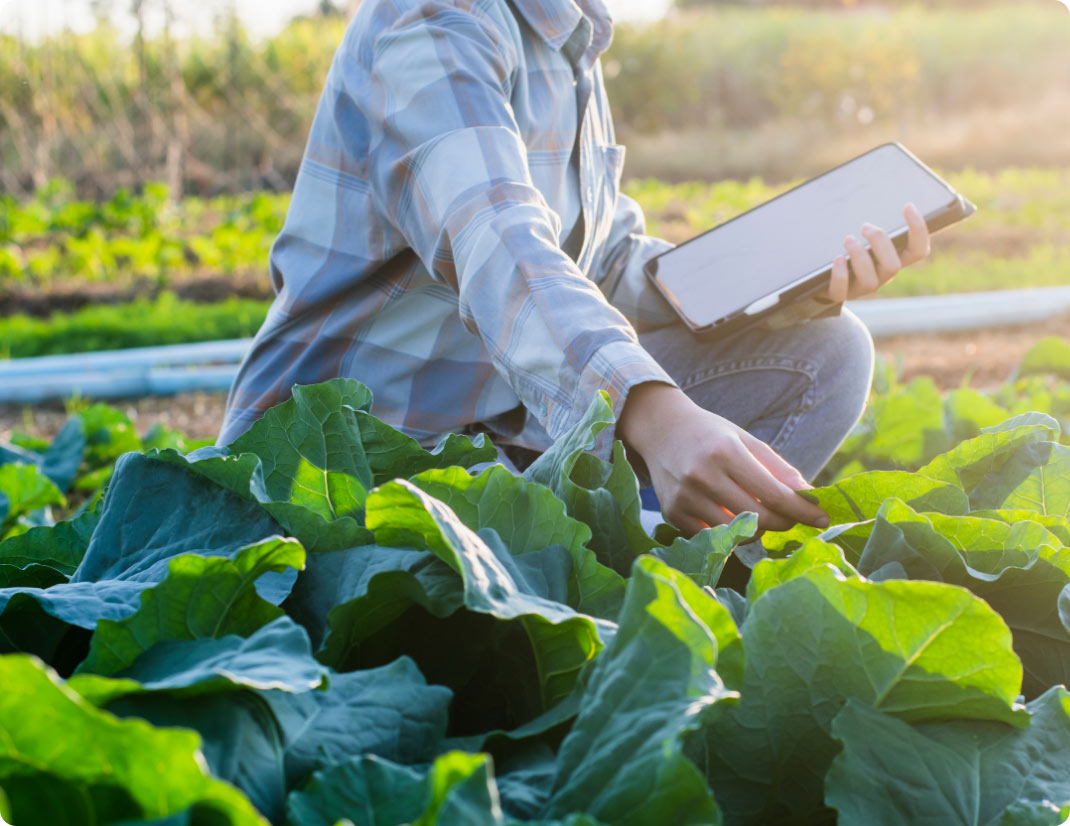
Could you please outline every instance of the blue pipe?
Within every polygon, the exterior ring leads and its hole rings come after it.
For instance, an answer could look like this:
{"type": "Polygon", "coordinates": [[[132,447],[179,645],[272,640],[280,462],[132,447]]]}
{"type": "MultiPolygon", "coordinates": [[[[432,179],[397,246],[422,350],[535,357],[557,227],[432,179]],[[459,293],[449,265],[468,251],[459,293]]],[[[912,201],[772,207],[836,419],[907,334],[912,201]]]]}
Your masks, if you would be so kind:
{"type": "MultiPolygon", "coordinates": [[[[252,339],[233,340],[0,361],[0,403],[32,404],[79,394],[90,398],[109,398],[166,395],[196,390],[227,391],[237,371],[237,366],[251,345],[252,339]]],[[[876,337],[966,330],[1043,321],[1070,310],[1070,286],[979,293],[856,301],[848,304],[876,337]]]]}

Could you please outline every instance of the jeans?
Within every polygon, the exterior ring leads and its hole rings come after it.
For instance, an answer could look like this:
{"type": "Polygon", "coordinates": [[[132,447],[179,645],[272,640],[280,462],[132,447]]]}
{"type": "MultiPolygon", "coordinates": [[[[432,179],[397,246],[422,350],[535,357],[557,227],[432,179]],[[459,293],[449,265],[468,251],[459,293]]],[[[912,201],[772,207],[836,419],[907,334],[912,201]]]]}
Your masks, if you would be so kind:
{"type": "MultiPolygon", "coordinates": [[[[757,328],[723,339],[708,341],[695,337],[681,323],[639,335],[641,343],[695,403],[739,425],[769,445],[811,481],[817,475],[861,416],[872,381],[874,350],[870,334],[857,317],[845,309],[836,317],[815,319],[778,330],[757,328]]],[[[501,460],[523,470],[538,454],[531,450],[507,447],[501,460]]],[[[661,510],[651,487],[641,490],[644,509],[661,510]]]]}
{"type": "Polygon", "coordinates": [[[722,340],[702,341],[678,324],[640,335],[640,342],[696,404],[737,424],[772,447],[808,479],[813,480],[861,416],[869,392],[874,356],[872,339],[863,324],[846,309],[837,317],[816,319],[779,330],[753,329],[722,340]]]}

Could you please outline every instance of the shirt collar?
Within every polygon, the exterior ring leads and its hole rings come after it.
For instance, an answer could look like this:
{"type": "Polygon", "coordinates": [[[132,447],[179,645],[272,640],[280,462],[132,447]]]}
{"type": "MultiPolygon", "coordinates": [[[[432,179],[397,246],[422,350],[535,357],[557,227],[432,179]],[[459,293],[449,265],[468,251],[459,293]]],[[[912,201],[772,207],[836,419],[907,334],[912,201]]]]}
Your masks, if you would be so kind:
{"type": "Polygon", "coordinates": [[[612,32],[612,22],[602,0],[584,0],[584,9],[574,0],[513,0],[513,4],[534,31],[540,35],[553,50],[560,51],[571,40],[569,51],[573,51],[572,45],[580,41],[578,52],[585,52],[590,46],[599,54],[608,47],[612,32]]]}

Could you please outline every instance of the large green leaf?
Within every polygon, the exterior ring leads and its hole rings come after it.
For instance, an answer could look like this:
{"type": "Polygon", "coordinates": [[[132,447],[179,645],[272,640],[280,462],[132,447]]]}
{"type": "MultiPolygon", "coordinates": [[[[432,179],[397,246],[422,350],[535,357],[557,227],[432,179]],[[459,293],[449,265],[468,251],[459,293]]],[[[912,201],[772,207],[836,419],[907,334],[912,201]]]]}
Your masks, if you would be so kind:
{"type": "Polygon", "coordinates": [[[233,683],[213,692],[189,696],[190,690],[129,692],[108,702],[108,710],[125,717],[139,717],[157,725],[190,727],[202,735],[204,756],[214,775],[238,786],[269,819],[278,823],[285,808],[285,790],[304,783],[308,774],[368,753],[405,763],[427,762],[442,749],[451,692],[441,687],[427,685],[415,664],[403,658],[383,668],[345,674],[328,673],[327,689],[297,693],[290,691],[236,691],[233,683]]]}
{"type": "Polygon", "coordinates": [[[547,488],[514,475],[502,466],[496,464],[474,477],[460,467],[424,472],[410,479],[414,485],[448,505],[462,522],[473,530],[493,529],[514,556],[556,545],[564,547],[572,558],[572,571],[569,581],[568,604],[585,614],[615,619],[620,609],[624,592],[624,580],[619,574],[599,563],[594,553],[586,547],[591,538],[590,527],[569,517],[562,502],[547,488]]]}
{"type": "Polygon", "coordinates": [[[594,448],[599,434],[613,423],[613,414],[608,395],[602,392],[595,396],[582,419],[563,435],[526,470],[524,478],[549,487],[564,504],[570,516],[588,525],[592,532],[591,547],[603,563],[626,575],[634,557],[657,546],[642,526],[640,519],[641,506],[638,482],[624,455],[623,447],[618,443],[613,446],[613,463],[608,463],[586,452],[594,448]]]}
{"type": "Polygon", "coordinates": [[[100,522],[94,532],[83,560],[71,578],[71,582],[98,582],[111,579],[146,581],[154,584],[164,579],[170,559],[183,553],[194,553],[205,556],[232,556],[241,548],[281,533],[279,526],[259,507],[178,466],[136,454],[127,454],[119,460],[102,507],[100,522]]]}
{"type": "Polygon", "coordinates": [[[171,449],[158,452],[161,459],[182,465],[251,501],[259,502],[290,534],[298,538],[310,552],[343,548],[368,541],[368,535],[360,526],[364,501],[372,483],[372,474],[363,446],[356,413],[371,406],[371,394],[361,383],[348,379],[338,379],[312,386],[294,386],[292,398],[272,408],[227,448],[205,448],[185,456],[171,449]]]}
{"type": "Polygon", "coordinates": [[[296,537],[309,552],[326,551],[355,546],[370,541],[370,533],[351,515],[329,518],[316,510],[294,501],[274,499],[267,489],[260,457],[252,453],[233,455],[228,449],[211,446],[185,455],[171,449],[149,451],[148,455],[161,461],[181,466],[250,502],[258,503],[290,535],[296,537]]]}
{"type": "MultiPolygon", "coordinates": [[[[466,610],[464,580],[446,563],[427,551],[368,545],[362,548],[312,555],[285,608],[309,629],[317,646],[331,628],[319,659],[343,670],[372,667],[406,654],[413,657],[429,680],[451,687],[456,694],[451,718],[455,734],[472,735],[463,739],[464,748],[478,749],[490,735],[522,738],[535,735],[567,720],[575,711],[565,713],[562,702],[540,715],[544,702],[530,636],[523,621],[501,622],[493,616],[466,610]]],[[[514,559],[489,532],[489,545],[516,585],[547,599],[563,601],[567,592],[570,559],[561,547],[529,552],[514,559]],[[556,583],[551,587],[550,577],[538,574],[556,572],[556,583]],[[545,562],[543,569],[528,563],[545,562]]]]}
{"type": "Polygon", "coordinates": [[[816,503],[829,515],[832,525],[857,522],[874,518],[882,503],[888,498],[896,497],[906,501],[919,510],[934,511],[952,514],[969,512],[969,503],[963,491],[953,484],[932,479],[923,475],[901,471],[868,471],[848,478],[823,488],[815,488],[802,494],[816,503]]]}
{"type": "MultiPolygon", "coordinates": [[[[1034,465],[1028,474],[1018,482],[1000,502],[991,500],[987,503],[979,503],[983,507],[995,507],[1013,510],[1030,510],[1042,515],[1066,518],[1070,516],[1070,447],[1050,442],[1050,451],[1045,455],[1045,460],[1034,465]]],[[[1034,446],[1038,451],[1046,445],[1042,443],[1034,446]]]]}
{"type": "MultiPolygon", "coordinates": [[[[65,674],[82,663],[81,667],[109,674],[126,666],[149,646],[163,639],[184,639],[232,633],[245,635],[281,615],[283,611],[257,594],[264,580],[300,566],[304,554],[296,541],[275,539],[239,550],[236,561],[216,557],[180,556],[169,562],[169,576],[157,589],[148,581],[119,579],[96,582],[60,583],[47,588],[24,587],[0,590],[2,644],[7,651],[22,650],[45,657],[65,674]],[[92,628],[100,631],[89,637],[92,628]]],[[[269,595],[278,589],[274,586],[266,589],[269,595]]]]}
{"type": "MultiPolygon", "coordinates": [[[[20,650],[40,655],[65,673],[84,656],[84,632],[73,632],[75,638],[67,638],[72,629],[94,629],[100,620],[120,621],[137,611],[142,591],[166,579],[172,559],[185,554],[231,558],[244,548],[279,534],[279,526],[260,508],[178,467],[130,453],[121,458],[86,553],[69,581],[43,589],[26,587],[0,589],[0,646],[5,651],[20,650]]],[[[296,572],[268,573],[258,579],[255,586],[267,600],[278,604],[289,591],[296,572]]]]}
{"type": "Polygon", "coordinates": [[[56,504],[65,504],[65,498],[53,482],[36,465],[14,464],[0,465],[0,538],[6,536],[15,526],[20,519],[37,510],[56,504]]]}
{"type": "Polygon", "coordinates": [[[408,549],[375,545],[312,556],[285,608],[309,629],[315,643],[326,638],[319,656],[322,661],[341,670],[378,666],[404,654],[414,658],[431,681],[449,686],[457,695],[451,717],[455,736],[515,729],[568,695],[580,668],[602,647],[598,637],[611,635],[614,625],[579,614],[564,604],[568,592],[572,558],[560,545],[512,556],[490,528],[473,534],[446,506],[406,482],[393,482],[374,491],[368,501],[368,519],[383,542],[408,543],[408,549]]]}
{"type": "Polygon", "coordinates": [[[88,510],[76,518],[50,526],[38,526],[0,542],[0,589],[13,588],[47,588],[67,580],[80,563],[88,546],[90,537],[99,519],[99,512],[88,510]]]}
{"type": "Polygon", "coordinates": [[[743,630],[746,664],[740,706],[708,725],[694,756],[705,764],[717,799],[731,824],[803,823],[821,811],[823,777],[838,748],[829,735],[831,721],[849,698],[856,698],[910,722],[963,717],[1024,723],[1015,703],[1022,679],[1021,666],[1011,647],[1011,635],[1002,619],[984,602],[963,589],[939,583],[895,581],[874,584],[822,566],[767,591],[751,605],[743,630]]]}
{"type": "Polygon", "coordinates": [[[436,617],[448,616],[464,606],[464,585],[450,566],[427,551],[367,545],[355,548],[316,554],[309,557],[307,570],[299,576],[292,595],[284,605],[286,610],[307,628],[316,647],[324,646],[321,659],[340,668],[349,661],[351,652],[365,640],[388,627],[413,605],[419,605],[436,617]]]}
{"type": "Polygon", "coordinates": [[[1032,720],[1025,731],[995,722],[963,720],[913,726],[851,699],[832,722],[832,732],[845,748],[834,760],[827,778],[827,802],[839,811],[839,826],[916,826],[925,822],[945,826],[1059,826],[1070,813],[1070,698],[1063,688],[1054,688],[1028,705],[1032,720]]]}
{"type": "Polygon", "coordinates": [[[261,694],[273,710],[284,737],[284,766],[288,788],[302,783],[311,773],[364,754],[372,754],[407,764],[425,762],[443,749],[451,692],[442,686],[428,685],[416,664],[408,658],[403,657],[381,668],[341,674],[331,672],[327,689],[308,693],[266,692],[261,694]]]}
{"type": "Polygon", "coordinates": [[[364,411],[358,411],[356,416],[368,465],[371,470],[374,484],[379,484],[397,478],[407,478],[428,470],[455,467],[468,468],[480,463],[494,461],[497,457],[497,451],[484,434],[478,434],[474,440],[460,434],[448,434],[441,438],[436,446],[430,451],[424,449],[411,437],[399,431],[364,411]]]}
{"type": "Polygon", "coordinates": [[[87,435],[81,417],[70,417],[43,455],[41,461],[41,471],[62,491],[68,491],[82,463],[87,444],[87,435]]]}
{"type": "Polygon", "coordinates": [[[748,601],[752,602],[771,589],[816,569],[831,568],[839,571],[847,577],[857,576],[858,572],[845,559],[843,549],[836,545],[817,538],[808,540],[788,557],[781,559],[765,559],[758,562],[753,568],[747,585],[746,594],[748,601]]]}
{"type": "Polygon", "coordinates": [[[426,469],[458,464],[465,466],[496,458],[496,450],[482,436],[473,441],[457,434],[445,437],[433,451],[425,451],[417,442],[366,413],[372,404],[370,390],[352,379],[336,379],[316,385],[294,387],[292,398],[272,408],[227,448],[202,449],[184,457],[175,451],[160,451],[160,457],[175,463],[187,463],[196,472],[245,497],[258,502],[311,552],[334,550],[367,543],[371,539],[361,526],[366,495],[373,485],[400,476],[408,476],[426,469]]]}
{"type": "Polygon", "coordinates": [[[677,537],[668,547],[651,549],[652,555],[685,574],[698,585],[705,587],[714,587],[719,579],[728,558],[739,543],[752,538],[757,531],[757,517],[755,513],[746,512],[739,515],[728,524],[705,529],[689,538],[677,537]]]}
{"type": "Polygon", "coordinates": [[[1020,363],[1018,369],[1018,375],[1022,377],[1033,375],[1054,375],[1065,379],[1070,377],[1070,343],[1058,336],[1047,336],[1040,340],[1029,349],[1020,363]]]}
{"type": "Polygon", "coordinates": [[[146,651],[162,641],[180,641],[236,635],[243,638],[282,615],[282,610],[261,597],[256,590],[256,583],[267,574],[302,569],[306,557],[297,541],[276,538],[240,550],[233,558],[186,555],[175,558],[169,564],[167,576],[160,584],[141,592],[139,606],[136,612],[120,620],[100,619],[91,640],[88,655],[78,669],[82,672],[110,675],[127,668],[146,651]]]}
{"type": "Polygon", "coordinates": [[[194,732],[157,729],[141,720],[120,720],[95,708],[61,684],[56,675],[31,657],[12,655],[0,657],[0,732],[0,785],[6,797],[5,819],[17,824],[46,823],[50,826],[83,826],[88,823],[113,823],[124,820],[163,818],[194,808],[213,811],[214,819],[200,821],[237,826],[266,826],[266,822],[235,789],[208,776],[199,753],[200,738],[194,732]]]}
{"type": "Polygon", "coordinates": [[[422,813],[425,778],[419,771],[372,756],[361,756],[315,774],[302,790],[291,793],[287,801],[287,826],[333,826],[344,816],[356,826],[394,826],[415,821],[422,813]]]}
{"type": "Polygon", "coordinates": [[[291,795],[288,804],[288,826],[333,826],[340,817],[346,817],[356,826],[395,826],[402,823],[427,826],[504,826],[489,759],[484,755],[450,752],[439,757],[426,773],[372,757],[355,759],[314,777],[306,789],[291,795]]]}
{"type": "Polygon", "coordinates": [[[864,420],[868,426],[869,438],[865,446],[866,457],[871,461],[875,460],[891,467],[913,470],[950,446],[949,436],[946,432],[943,399],[932,378],[922,376],[915,379],[905,386],[877,396],[871,400],[864,420]]]}
{"type": "Polygon", "coordinates": [[[636,561],[616,636],[595,663],[583,691],[579,716],[561,747],[554,786],[545,814],[552,817],[580,809],[607,823],[627,825],[717,823],[721,817],[700,772],[682,755],[682,738],[715,713],[721,702],[739,697],[724,684],[738,684],[743,672],[739,633],[725,608],[682,574],[649,556],[636,561]]]}
{"type": "Polygon", "coordinates": [[[229,446],[232,454],[253,453],[261,459],[264,485],[271,500],[289,502],[306,508],[329,520],[360,514],[368,491],[372,486],[372,476],[363,447],[356,412],[369,406],[372,399],[366,387],[353,380],[339,379],[312,386],[295,385],[289,400],[273,407],[229,446]]]}
{"type": "Polygon", "coordinates": [[[74,573],[87,550],[90,538],[100,519],[98,511],[87,511],[76,518],[49,526],[34,527],[24,533],[0,543],[0,564],[23,568],[33,565],[47,565],[67,577],[74,573]]]}
{"type": "Polygon", "coordinates": [[[1040,514],[1033,510],[983,509],[971,511],[971,515],[981,518],[994,519],[1011,524],[1026,521],[1030,521],[1038,523],[1058,538],[1059,542],[1064,546],[1070,547],[1070,519],[1061,516],[1040,514]]]}
{"type": "Polygon", "coordinates": [[[327,670],[313,659],[307,634],[288,617],[280,617],[244,638],[236,635],[208,638],[159,641],[111,678],[89,673],[77,674],[68,681],[69,686],[95,705],[103,706],[122,697],[149,692],[167,692],[177,696],[211,693],[239,688],[301,692],[317,688],[326,680],[327,670]]]}
{"type": "MultiPolygon", "coordinates": [[[[520,620],[530,638],[545,708],[570,694],[580,668],[595,655],[614,628],[610,623],[582,615],[558,600],[541,595],[546,587],[519,566],[537,551],[512,557],[492,531],[475,534],[444,504],[408,482],[401,480],[378,487],[368,499],[366,521],[380,544],[425,547],[460,576],[464,589],[464,605],[469,611],[488,615],[500,620],[520,620]]],[[[563,559],[545,558],[550,564],[541,571],[541,583],[560,572],[563,559]]]]}
{"type": "MultiPolygon", "coordinates": [[[[1036,445],[1058,438],[1060,426],[1053,417],[1039,413],[1028,413],[1010,419],[995,427],[985,428],[979,436],[961,443],[946,453],[935,458],[918,472],[925,476],[958,485],[970,495],[971,509],[1000,507],[1000,491],[1022,474],[1022,467],[1035,467],[1038,449],[1042,455],[1044,450],[1036,445]]],[[[941,510],[937,508],[917,508],[921,510],[941,510]]]]}
{"type": "Polygon", "coordinates": [[[863,574],[881,579],[898,578],[938,580],[966,587],[986,600],[1002,616],[1012,631],[1014,647],[1024,667],[1023,693],[1032,698],[1051,686],[1070,682],[1070,635],[1059,618],[1058,599],[1070,580],[1070,549],[1063,548],[1058,538],[1036,522],[1024,521],[1012,524],[985,518],[916,513],[899,500],[888,500],[879,513],[858,565],[863,574]]]}

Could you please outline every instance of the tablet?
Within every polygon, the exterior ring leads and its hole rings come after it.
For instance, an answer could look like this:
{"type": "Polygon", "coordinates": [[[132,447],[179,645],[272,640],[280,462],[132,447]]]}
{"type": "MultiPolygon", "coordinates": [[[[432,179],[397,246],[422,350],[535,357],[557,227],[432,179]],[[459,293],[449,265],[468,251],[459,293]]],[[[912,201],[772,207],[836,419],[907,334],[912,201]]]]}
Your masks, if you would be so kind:
{"type": "Polygon", "coordinates": [[[759,322],[774,321],[774,317],[796,303],[821,293],[828,283],[834,259],[843,252],[843,240],[853,234],[869,249],[860,229],[865,221],[885,229],[899,250],[905,249],[908,231],[902,207],[913,201],[924,217],[932,233],[971,215],[977,209],[898,142],[878,147],[792,189],[787,192],[648,261],[645,272],[693,333],[716,336],[738,331],[759,322]]]}

